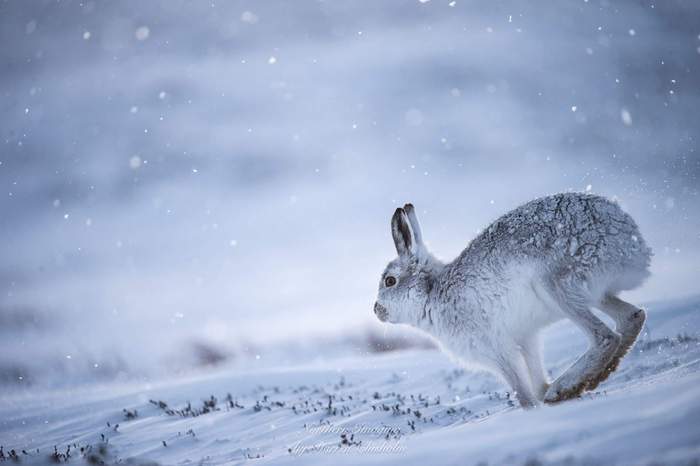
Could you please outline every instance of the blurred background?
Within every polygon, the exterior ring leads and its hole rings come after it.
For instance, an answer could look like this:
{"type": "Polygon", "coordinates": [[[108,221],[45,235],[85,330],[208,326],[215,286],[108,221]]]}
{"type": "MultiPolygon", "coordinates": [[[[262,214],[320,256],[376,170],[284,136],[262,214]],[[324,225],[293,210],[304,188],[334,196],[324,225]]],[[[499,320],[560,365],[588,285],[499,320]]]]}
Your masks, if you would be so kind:
{"type": "Polygon", "coordinates": [[[418,337],[376,323],[371,310],[382,267],[395,256],[388,223],[395,207],[409,201],[416,205],[427,242],[438,257],[450,261],[491,220],[531,198],[565,190],[588,191],[616,198],[636,220],[655,253],[650,281],[627,297],[640,304],[697,294],[700,269],[700,154],[700,5],[697,1],[582,0],[542,4],[512,1],[428,0],[366,2],[304,0],[294,1],[4,1],[0,8],[0,384],[53,386],[84,381],[160,377],[221,363],[236,365],[279,364],[388,349],[416,342],[418,337]]]}

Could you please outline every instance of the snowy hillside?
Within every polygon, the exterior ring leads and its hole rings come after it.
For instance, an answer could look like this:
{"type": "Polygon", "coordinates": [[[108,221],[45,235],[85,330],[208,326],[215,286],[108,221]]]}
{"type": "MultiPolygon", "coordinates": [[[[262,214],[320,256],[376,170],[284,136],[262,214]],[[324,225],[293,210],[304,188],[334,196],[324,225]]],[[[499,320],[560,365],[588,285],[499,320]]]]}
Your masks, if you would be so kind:
{"type": "MultiPolygon", "coordinates": [[[[650,305],[649,330],[614,375],[595,392],[573,401],[523,412],[502,385],[487,375],[459,369],[437,350],[414,350],[364,358],[341,358],[322,364],[244,370],[224,370],[204,376],[142,385],[108,385],[59,390],[45,393],[29,390],[3,398],[0,408],[0,436],[6,457],[12,449],[29,464],[44,462],[56,447],[59,461],[79,462],[88,456],[110,462],[130,460],[138,464],[154,461],[163,464],[284,464],[288,463],[321,464],[427,464],[494,465],[498,464],[529,465],[690,465],[700,460],[700,308],[700,299],[650,305]]],[[[581,336],[569,325],[557,325],[546,333],[547,363],[557,374],[585,345],[581,336]]]]}
{"type": "Polygon", "coordinates": [[[259,354],[266,362],[271,344],[349,337],[377,322],[371,311],[380,271],[394,255],[388,224],[395,206],[414,202],[430,249],[442,259],[453,259],[478,232],[503,213],[535,197],[574,189],[615,197],[634,218],[655,253],[650,280],[630,297],[637,302],[696,294],[700,267],[699,137],[700,119],[700,5],[696,0],[640,1],[575,0],[553,4],[512,0],[482,2],[439,0],[424,1],[247,0],[196,2],[181,0],[116,2],[32,0],[0,3],[0,384],[54,386],[86,379],[107,381],[175,375],[215,361],[242,362],[259,354]]]}

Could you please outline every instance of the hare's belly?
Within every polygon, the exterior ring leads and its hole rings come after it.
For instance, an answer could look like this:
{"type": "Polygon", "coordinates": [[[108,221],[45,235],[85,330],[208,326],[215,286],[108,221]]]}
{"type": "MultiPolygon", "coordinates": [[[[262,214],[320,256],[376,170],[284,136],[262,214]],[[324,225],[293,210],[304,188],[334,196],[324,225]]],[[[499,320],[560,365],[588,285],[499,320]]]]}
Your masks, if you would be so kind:
{"type": "Polygon", "coordinates": [[[499,309],[493,314],[495,327],[501,327],[508,333],[517,339],[521,337],[527,338],[543,328],[563,318],[561,312],[553,301],[547,298],[542,285],[541,272],[533,265],[511,267],[508,272],[503,292],[499,294],[497,301],[499,309]]]}

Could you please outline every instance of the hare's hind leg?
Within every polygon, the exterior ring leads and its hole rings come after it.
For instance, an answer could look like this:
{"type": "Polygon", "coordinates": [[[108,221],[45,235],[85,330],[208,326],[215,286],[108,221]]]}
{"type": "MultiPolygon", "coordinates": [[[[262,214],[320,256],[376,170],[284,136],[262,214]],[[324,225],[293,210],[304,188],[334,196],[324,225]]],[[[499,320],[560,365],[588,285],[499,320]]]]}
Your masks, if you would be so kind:
{"type": "Polygon", "coordinates": [[[599,383],[606,379],[617,367],[620,361],[634,344],[643,327],[646,317],[645,311],[631,304],[626,302],[611,294],[606,294],[597,307],[612,318],[616,324],[616,332],[621,335],[621,342],[619,347],[613,358],[609,363],[598,382],[589,386],[588,389],[595,389],[599,383]]]}
{"type": "Polygon", "coordinates": [[[620,336],[609,328],[599,319],[591,311],[587,295],[566,283],[552,283],[549,289],[552,297],[560,307],[563,313],[581,329],[585,332],[590,341],[590,348],[577,361],[553,382],[547,391],[544,401],[552,403],[570,399],[578,396],[590,385],[595,384],[615,355],[620,345],[620,336]]]}

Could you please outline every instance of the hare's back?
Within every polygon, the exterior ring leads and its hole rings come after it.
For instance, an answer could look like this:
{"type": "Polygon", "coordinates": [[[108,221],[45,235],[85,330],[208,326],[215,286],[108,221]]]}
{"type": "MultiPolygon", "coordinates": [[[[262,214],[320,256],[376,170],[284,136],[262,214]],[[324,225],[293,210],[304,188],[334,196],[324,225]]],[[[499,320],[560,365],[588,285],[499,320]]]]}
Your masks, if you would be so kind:
{"type": "MultiPolygon", "coordinates": [[[[561,272],[569,270],[573,273],[586,275],[599,274],[613,276],[631,272],[644,278],[650,259],[650,251],[643,239],[634,220],[614,202],[601,196],[581,193],[562,193],[530,201],[499,218],[471,243],[458,260],[465,262],[487,262],[493,265],[505,264],[512,260],[531,260],[544,265],[546,269],[561,272]]],[[[629,283],[625,288],[638,285],[629,283]]]]}

